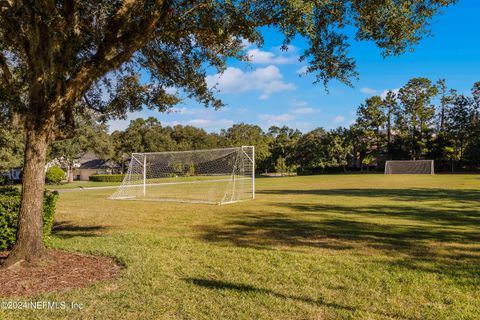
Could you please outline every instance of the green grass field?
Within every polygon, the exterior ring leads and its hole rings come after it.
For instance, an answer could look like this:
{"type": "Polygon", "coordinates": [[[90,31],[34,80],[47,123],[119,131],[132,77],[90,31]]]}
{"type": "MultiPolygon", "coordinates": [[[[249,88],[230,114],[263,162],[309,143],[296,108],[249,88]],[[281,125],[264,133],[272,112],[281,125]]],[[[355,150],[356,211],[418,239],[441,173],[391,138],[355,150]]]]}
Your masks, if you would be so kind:
{"type": "Polygon", "coordinates": [[[117,257],[126,267],[118,279],[63,293],[39,295],[34,300],[63,301],[81,303],[85,306],[81,311],[0,311],[0,319],[433,319],[480,319],[480,175],[393,176],[374,175],[325,175],[319,176],[257,179],[257,200],[222,206],[208,205],[106,200],[113,190],[102,190],[61,193],[56,221],[62,226],[54,235],[53,247],[66,250],[117,257]]]}
{"type": "Polygon", "coordinates": [[[122,184],[119,182],[102,182],[82,181],[75,181],[71,183],[67,183],[56,185],[47,185],[46,188],[50,190],[55,190],[74,189],[78,189],[96,187],[114,186],[118,186],[122,184]]]}

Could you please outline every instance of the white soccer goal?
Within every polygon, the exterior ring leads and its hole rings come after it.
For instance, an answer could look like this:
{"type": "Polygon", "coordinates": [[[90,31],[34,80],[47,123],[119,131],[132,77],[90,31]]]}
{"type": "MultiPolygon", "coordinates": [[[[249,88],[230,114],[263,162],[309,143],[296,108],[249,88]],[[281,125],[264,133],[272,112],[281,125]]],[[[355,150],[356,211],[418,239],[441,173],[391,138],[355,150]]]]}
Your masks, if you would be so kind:
{"type": "Polygon", "coordinates": [[[122,184],[109,199],[143,200],[198,203],[221,204],[231,203],[255,198],[255,153],[253,145],[240,147],[204,150],[150,153],[133,153],[131,159],[128,170],[122,184]]]}
{"type": "Polygon", "coordinates": [[[434,160],[392,160],[390,161],[386,161],[385,168],[385,174],[429,174],[434,175],[434,160]]]}

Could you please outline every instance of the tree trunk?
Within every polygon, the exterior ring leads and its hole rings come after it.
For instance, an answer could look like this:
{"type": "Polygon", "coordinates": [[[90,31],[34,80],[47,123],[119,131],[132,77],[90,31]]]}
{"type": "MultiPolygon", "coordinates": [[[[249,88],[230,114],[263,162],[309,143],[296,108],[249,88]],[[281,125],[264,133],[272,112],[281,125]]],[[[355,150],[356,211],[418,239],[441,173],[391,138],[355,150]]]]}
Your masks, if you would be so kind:
{"type": "Polygon", "coordinates": [[[74,171],[73,169],[73,165],[72,164],[68,164],[67,171],[67,183],[73,183],[74,179],[73,171],[74,171]]]}
{"type": "Polygon", "coordinates": [[[444,127],[445,111],[445,106],[446,105],[442,104],[441,109],[441,116],[440,131],[443,132],[444,132],[444,127]]]}
{"type": "Polygon", "coordinates": [[[45,186],[45,171],[47,148],[47,133],[34,125],[31,125],[26,128],[27,132],[25,149],[22,191],[21,208],[19,218],[16,242],[11,252],[2,267],[9,267],[23,261],[31,262],[40,259],[44,252],[42,233],[43,220],[42,216],[43,200],[43,194],[45,186]]]}
{"type": "Polygon", "coordinates": [[[388,155],[389,157],[393,156],[390,154],[392,153],[391,150],[391,116],[390,111],[388,115],[387,130],[387,149],[388,155]]]}

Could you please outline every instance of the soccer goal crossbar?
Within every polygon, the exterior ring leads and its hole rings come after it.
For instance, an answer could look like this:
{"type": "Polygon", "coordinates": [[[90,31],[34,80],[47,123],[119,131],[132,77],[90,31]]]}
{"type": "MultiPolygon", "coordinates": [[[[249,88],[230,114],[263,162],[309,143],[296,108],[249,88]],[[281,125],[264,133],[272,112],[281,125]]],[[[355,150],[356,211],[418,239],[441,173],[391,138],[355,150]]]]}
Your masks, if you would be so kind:
{"type": "Polygon", "coordinates": [[[434,175],[434,160],[391,160],[386,162],[385,167],[385,174],[429,174],[434,175]]]}
{"type": "Polygon", "coordinates": [[[149,153],[132,153],[129,167],[122,184],[110,198],[121,200],[141,200],[197,203],[224,204],[247,200],[255,198],[255,152],[253,146],[244,146],[240,147],[202,150],[149,153]]]}

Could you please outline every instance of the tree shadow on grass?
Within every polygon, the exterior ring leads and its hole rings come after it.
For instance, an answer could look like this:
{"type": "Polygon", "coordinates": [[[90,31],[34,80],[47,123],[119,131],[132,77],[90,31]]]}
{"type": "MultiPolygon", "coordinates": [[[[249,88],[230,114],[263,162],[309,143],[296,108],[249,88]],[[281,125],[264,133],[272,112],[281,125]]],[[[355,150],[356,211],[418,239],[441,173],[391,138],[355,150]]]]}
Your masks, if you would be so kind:
{"type": "Polygon", "coordinates": [[[480,239],[480,210],[468,205],[453,210],[442,207],[421,207],[405,205],[388,206],[384,205],[360,206],[350,206],[304,203],[271,203],[266,211],[253,213],[243,212],[222,226],[202,226],[200,236],[204,241],[233,243],[238,246],[263,249],[276,246],[299,247],[313,247],[340,250],[354,249],[366,253],[369,249],[379,250],[385,254],[397,258],[391,260],[391,266],[447,274],[454,277],[458,276],[461,281],[473,281],[478,284],[480,272],[480,254],[478,246],[480,239]]]}
{"type": "Polygon", "coordinates": [[[296,190],[287,189],[273,190],[262,190],[255,192],[258,194],[281,195],[281,196],[290,195],[303,195],[334,196],[348,197],[389,198],[393,200],[404,201],[453,201],[459,203],[471,203],[480,204],[480,190],[476,189],[464,189],[460,190],[456,189],[440,189],[420,188],[398,189],[375,189],[370,188],[366,189],[318,189],[296,190]]]}
{"type": "Polygon", "coordinates": [[[292,300],[310,304],[319,307],[324,307],[352,312],[361,311],[372,313],[382,316],[384,318],[393,318],[410,319],[406,317],[403,317],[396,313],[391,313],[385,310],[373,310],[371,309],[367,310],[361,307],[358,307],[346,305],[335,302],[328,302],[324,297],[320,296],[316,299],[288,294],[285,294],[268,289],[262,288],[258,288],[249,284],[235,283],[217,280],[197,278],[185,278],[183,280],[194,285],[212,290],[225,290],[242,293],[246,293],[268,295],[285,300],[292,300]]]}
{"type": "Polygon", "coordinates": [[[224,281],[196,278],[186,278],[182,280],[195,285],[204,288],[215,290],[227,290],[242,293],[248,293],[268,295],[274,296],[281,299],[288,299],[295,300],[311,304],[325,307],[329,307],[337,309],[341,309],[351,311],[357,310],[354,307],[341,305],[336,303],[329,303],[320,298],[317,300],[305,297],[300,297],[292,295],[288,295],[276,292],[272,290],[263,288],[258,288],[254,286],[246,284],[228,282],[224,281]]]}
{"type": "Polygon", "coordinates": [[[240,246],[261,248],[274,245],[323,247],[335,249],[351,249],[355,243],[379,249],[411,252],[428,250],[423,242],[428,241],[447,243],[451,242],[467,244],[480,241],[480,212],[444,212],[439,209],[415,208],[404,206],[381,206],[351,207],[336,205],[326,205],[279,203],[270,207],[272,211],[266,211],[255,214],[244,213],[224,224],[219,226],[204,226],[200,228],[201,236],[204,240],[216,242],[232,242],[240,246]],[[295,211],[290,214],[283,214],[278,212],[275,207],[287,207],[295,211]],[[369,219],[368,223],[361,218],[378,217],[378,220],[369,219]],[[391,222],[398,218],[406,219],[395,223],[391,222]],[[381,221],[387,217],[390,221],[381,221]]]}
{"type": "Polygon", "coordinates": [[[55,222],[52,231],[52,235],[63,239],[67,239],[75,237],[96,237],[100,236],[103,231],[107,229],[106,227],[102,226],[81,226],[73,224],[67,220],[63,222],[55,222]]]}
{"type": "MultiPolygon", "coordinates": [[[[458,227],[480,227],[480,208],[473,205],[457,205],[453,208],[447,205],[437,204],[433,207],[418,207],[413,201],[410,205],[383,205],[373,204],[365,206],[350,206],[336,205],[317,203],[278,203],[273,205],[293,209],[297,212],[301,212],[303,216],[313,218],[320,217],[326,213],[333,213],[352,216],[349,218],[363,217],[378,218],[380,222],[382,219],[407,220],[413,221],[409,224],[407,221],[406,225],[414,225],[420,223],[427,223],[433,225],[434,229],[439,227],[444,228],[458,229],[458,227]]],[[[440,235],[438,237],[448,237],[449,235],[440,235]]]]}

